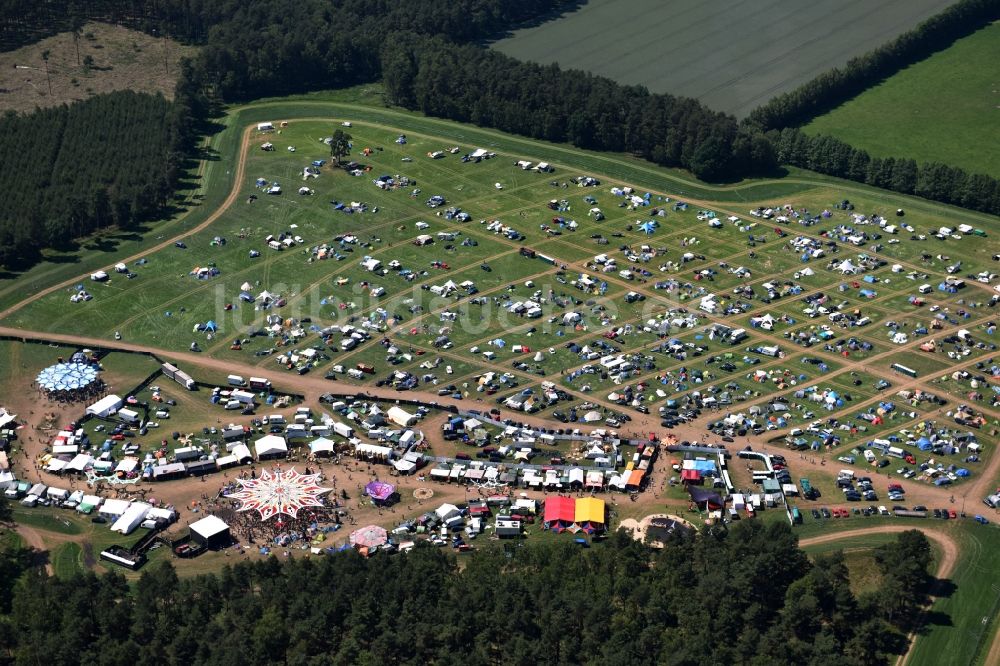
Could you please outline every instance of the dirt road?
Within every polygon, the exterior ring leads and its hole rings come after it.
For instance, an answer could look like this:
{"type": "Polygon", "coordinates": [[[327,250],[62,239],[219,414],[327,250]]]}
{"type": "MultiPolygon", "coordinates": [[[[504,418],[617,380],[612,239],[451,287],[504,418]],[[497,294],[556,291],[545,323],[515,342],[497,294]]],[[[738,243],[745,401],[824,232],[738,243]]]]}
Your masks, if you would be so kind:
{"type": "MultiPolygon", "coordinates": [[[[27,546],[40,553],[47,553],[48,549],[43,538],[36,530],[30,527],[18,524],[15,529],[27,546]]],[[[46,559],[45,564],[46,573],[50,576],[54,575],[54,570],[50,559],[46,559]]]]}

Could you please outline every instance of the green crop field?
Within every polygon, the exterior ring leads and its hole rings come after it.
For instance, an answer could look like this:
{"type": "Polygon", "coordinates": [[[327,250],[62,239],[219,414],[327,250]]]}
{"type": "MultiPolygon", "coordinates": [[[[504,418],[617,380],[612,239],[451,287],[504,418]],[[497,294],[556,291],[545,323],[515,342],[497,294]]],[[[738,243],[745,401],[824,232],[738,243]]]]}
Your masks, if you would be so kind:
{"type": "Polygon", "coordinates": [[[495,44],[494,48],[519,59],[558,64],[564,68],[588,70],[626,84],[641,84],[653,91],[697,98],[712,108],[742,117],[778,94],[802,85],[818,74],[877,47],[952,4],[952,0],[926,0],[877,2],[801,3],[784,0],[755,3],[732,2],[708,3],[693,0],[665,3],[654,0],[591,0],[578,10],[541,25],[521,30],[495,44]]]}
{"type": "Polygon", "coordinates": [[[885,81],[808,124],[804,130],[813,134],[829,134],[868,151],[874,156],[909,157],[921,162],[940,162],[970,171],[1000,177],[1000,152],[995,147],[1000,144],[1000,84],[996,64],[1000,59],[1000,23],[995,23],[958,41],[950,47],[894,75],[885,81]]]}

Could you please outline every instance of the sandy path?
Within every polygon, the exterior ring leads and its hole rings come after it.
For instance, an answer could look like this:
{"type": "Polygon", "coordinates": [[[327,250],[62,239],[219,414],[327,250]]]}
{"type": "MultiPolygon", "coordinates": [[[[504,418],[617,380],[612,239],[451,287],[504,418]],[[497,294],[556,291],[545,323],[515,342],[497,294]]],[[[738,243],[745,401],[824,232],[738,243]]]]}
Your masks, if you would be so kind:
{"type": "Polygon", "coordinates": [[[987,665],[1000,663],[1000,628],[995,628],[993,638],[989,650],[985,659],[982,663],[987,665]]]}
{"type": "MultiPolygon", "coordinates": [[[[42,536],[33,528],[18,524],[15,529],[27,546],[40,553],[44,553],[48,552],[48,548],[42,536]]],[[[46,559],[45,565],[46,573],[50,576],[54,575],[54,571],[53,566],[50,560],[46,559]]]]}

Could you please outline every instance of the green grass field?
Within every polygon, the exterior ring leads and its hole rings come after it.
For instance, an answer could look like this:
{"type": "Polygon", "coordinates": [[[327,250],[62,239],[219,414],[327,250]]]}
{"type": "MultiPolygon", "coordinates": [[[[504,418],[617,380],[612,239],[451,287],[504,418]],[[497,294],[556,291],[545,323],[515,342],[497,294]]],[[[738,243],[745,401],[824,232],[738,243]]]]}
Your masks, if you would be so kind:
{"type": "Polygon", "coordinates": [[[982,527],[972,523],[965,523],[951,532],[958,541],[961,555],[951,582],[954,586],[952,593],[934,603],[928,630],[917,636],[909,663],[919,666],[982,664],[987,666],[986,655],[991,639],[998,627],[997,614],[1000,609],[1000,593],[997,588],[996,572],[1000,570],[1000,533],[995,526],[982,527]]]}
{"type": "Polygon", "coordinates": [[[1000,144],[1000,82],[995,64],[1000,60],[1000,23],[995,23],[954,43],[951,47],[907,68],[806,126],[805,131],[811,134],[829,134],[868,151],[874,156],[909,157],[921,162],[940,162],[962,168],[969,172],[1000,177],[1000,152],[995,147],[1000,144]]]}
{"type": "Polygon", "coordinates": [[[64,578],[71,578],[79,573],[83,571],[82,556],[83,552],[81,546],[74,542],[66,542],[58,546],[51,552],[50,557],[54,572],[57,577],[64,578]]]}
{"type": "Polygon", "coordinates": [[[765,3],[708,3],[692,0],[664,3],[653,0],[590,0],[579,9],[535,27],[523,28],[493,47],[518,59],[558,64],[564,68],[587,70],[625,84],[643,85],[653,91],[693,97],[713,108],[742,117],[779,93],[794,89],[830,68],[872,50],[952,4],[949,0],[890,1],[873,4],[861,1],[805,4],[776,0],[765,3]]]}

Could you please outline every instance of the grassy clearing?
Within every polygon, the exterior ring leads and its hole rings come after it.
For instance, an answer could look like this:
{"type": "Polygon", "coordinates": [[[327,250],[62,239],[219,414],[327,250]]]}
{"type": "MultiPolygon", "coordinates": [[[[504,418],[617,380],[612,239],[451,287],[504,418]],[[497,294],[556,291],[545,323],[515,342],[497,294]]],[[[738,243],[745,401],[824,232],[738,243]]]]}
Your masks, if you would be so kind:
{"type": "Polygon", "coordinates": [[[83,553],[81,546],[74,542],[66,542],[56,547],[51,553],[50,557],[54,572],[57,577],[64,578],[71,578],[83,571],[82,557],[83,553]]]}
{"type": "Polygon", "coordinates": [[[0,111],[30,112],[37,107],[48,107],[82,100],[98,94],[127,89],[172,97],[182,58],[192,55],[195,49],[168,39],[158,39],[144,33],[113,25],[93,22],[84,26],[78,40],[68,31],[0,55],[0,111]],[[42,55],[49,52],[47,64],[42,55]]]}
{"type": "Polygon", "coordinates": [[[904,70],[806,126],[805,131],[812,134],[830,134],[877,156],[909,157],[921,162],[941,162],[962,168],[970,172],[1000,176],[1000,153],[992,148],[1000,143],[1000,96],[995,63],[1000,60],[1000,21],[958,41],[950,47],[904,70]]]}
{"type": "Polygon", "coordinates": [[[910,664],[917,666],[946,664],[951,665],[984,664],[989,641],[997,628],[996,616],[1000,606],[1000,595],[996,590],[995,575],[1000,568],[1000,531],[994,525],[982,526],[964,522],[951,531],[958,542],[961,555],[951,580],[954,586],[953,592],[935,603],[929,628],[916,639],[910,664]]]}
{"type": "Polygon", "coordinates": [[[666,4],[652,0],[592,0],[576,11],[542,25],[521,30],[494,45],[496,49],[519,59],[559,64],[565,68],[585,69],[623,83],[643,85],[654,91],[693,97],[716,109],[743,116],[777,94],[791,90],[829,69],[879,46],[952,4],[945,0],[882,3],[842,2],[834,5],[785,2],[728,4],[722,12],[718,6],[693,0],[666,4]]]}
{"type": "Polygon", "coordinates": [[[84,531],[80,520],[72,512],[51,510],[46,508],[23,508],[18,505],[13,507],[13,513],[14,521],[19,524],[50,532],[66,535],[79,535],[84,531]]]}

